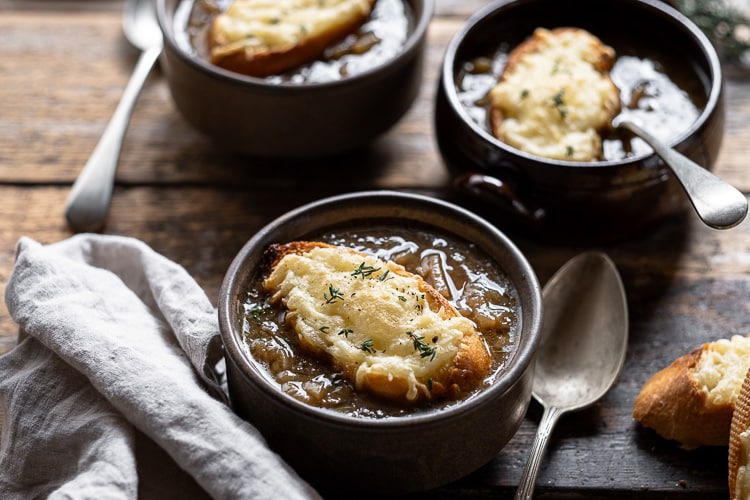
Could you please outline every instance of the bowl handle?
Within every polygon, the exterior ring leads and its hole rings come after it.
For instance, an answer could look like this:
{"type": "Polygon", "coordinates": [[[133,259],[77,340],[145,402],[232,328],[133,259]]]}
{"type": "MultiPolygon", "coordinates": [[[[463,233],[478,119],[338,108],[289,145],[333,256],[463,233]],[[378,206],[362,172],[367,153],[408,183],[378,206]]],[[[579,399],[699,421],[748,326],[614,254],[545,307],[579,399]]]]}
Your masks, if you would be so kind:
{"type": "Polygon", "coordinates": [[[458,189],[498,206],[516,216],[520,216],[531,222],[538,223],[545,219],[545,209],[532,207],[520,198],[510,184],[496,177],[474,172],[469,172],[455,178],[454,184],[458,189]]]}

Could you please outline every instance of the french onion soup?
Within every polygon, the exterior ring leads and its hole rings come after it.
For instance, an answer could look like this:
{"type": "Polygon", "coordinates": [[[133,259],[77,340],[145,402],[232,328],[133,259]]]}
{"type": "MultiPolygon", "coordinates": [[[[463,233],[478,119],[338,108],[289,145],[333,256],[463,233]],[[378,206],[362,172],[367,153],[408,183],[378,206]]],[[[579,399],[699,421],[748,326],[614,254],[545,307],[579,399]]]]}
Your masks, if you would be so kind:
{"type": "Polygon", "coordinates": [[[512,355],[517,341],[519,311],[517,293],[505,273],[476,246],[449,234],[436,234],[433,229],[413,228],[398,231],[386,226],[374,228],[355,228],[319,235],[312,239],[270,246],[266,251],[263,268],[255,275],[244,303],[243,340],[252,358],[260,363],[283,392],[306,403],[368,418],[395,416],[451,404],[469,398],[493,382],[512,355]]]}

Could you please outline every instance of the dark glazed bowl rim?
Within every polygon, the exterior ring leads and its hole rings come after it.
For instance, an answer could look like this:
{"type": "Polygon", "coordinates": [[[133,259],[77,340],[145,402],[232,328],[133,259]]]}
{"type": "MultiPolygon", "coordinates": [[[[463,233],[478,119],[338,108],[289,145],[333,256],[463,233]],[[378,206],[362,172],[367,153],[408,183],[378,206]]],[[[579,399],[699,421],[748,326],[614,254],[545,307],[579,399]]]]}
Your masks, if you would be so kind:
{"type": "Polygon", "coordinates": [[[420,40],[424,38],[434,11],[434,0],[401,0],[411,5],[417,2],[421,3],[422,8],[419,16],[415,18],[415,23],[401,51],[395,56],[379,64],[350,77],[324,82],[306,83],[302,84],[285,82],[271,83],[262,78],[245,75],[222,68],[200,58],[187,53],[180,47],[175,38],[174,31],[174,14],[167,15],[167,2],[175,2],[175,11],[182,2],[192,2],[196,0],[157,0],[157,17],[159,26],[162,32],[164,44],[184,62],[194,69],[204,74],[231,84],[277,93],[293,93],[322,91],[355,84],[359,81],[372,78],[382,73],[388,73],[390,69],[411,63],[420,49],[420,40]]]}
{"type": "MultiPolygon", "coordinates": [[[[533,4],[538,0],[496,0],[473,14],[452,38],[447,47],[441,68],[440,79],[447,101],[460,118],[462,122],[483,140],[510,155],[521,157],[529,161],[541,162],[552,166],[597,168],[616,167],[637,163],[656,154],[652,152],[616,160],[604,160],[587,162],[552,159],[530,154],[506,144],[495,137],[473,120],[459,100],[456,90],[455,79],[456,55],[464,41],[471,36],[474,29],[497,11],[523,4],[533,4]]],[[[706,103],[700,114],[690,127],[671,141],[671,146],[675,147],[700,129],[717,107],[722,92],[723,80],[720,59],[713,45],[703,32],[688,18],[676,9],[668,5],[662,0],[619,0],[620,4],[628,3],[630,8],[639,8],[670,19],[686,33],[697,44],[710,68],[709,75],[711,86],[706,103]]]]}
{"type": "MultiPolygon", "coordinates": [[[[525,256],[505,234],[477,215],[451,203],[421,195],[384,190],[344,194],[322,199],[297,208],[279,217],[257,232],[241,249],[228,268],[219,293],[218,308],[220,331],[226,355],[234,362],[246,380],[250,381],[265,394],[299,416],[355,428],[391,430],[418,425],[427,425],[458,418],[482,406],[486,401],[501,397],[517,384],[532,365],[540,336],[542,309],[541,290],[535,274],[525,256]],[[236,300],[241,291],[237,289],[246,275],[242,273],[243,266],[255,249],[277,240],[269,237],[295,220],[304,221],[311,212],[320,213],[357,205],[372,207],[392,207],[407,212],[413,206],[429,208],[430,213],[436,213],[436,220],[447,217],[461,220],[460,225],[488,232],[518,266],[517,275],[523,277],[525,284],[514,282],[520,297],[522,285],[528,293],[529,303],[522,306],[523,321],[518,332],[528,332],[528,338],[519,339],[517,349],[500,376],[493,384],[467,399],[447,408],[379,419],[361,418],[324,408],[314,407],[281,392],[261,371],[260,367],[250,368],[256,363],[242,346],[232,312],[237,306],[236,300]]],[[[330,223],[335,226],[346,223],[348,219],[343,218],[330,223]]],[[[384,216],[370,216],[375,219],[395,218],[384,216]]],[[[439,223],[422,222],[440,228],[439,223]]],[[[350,220],[367,219],[361,216],[350,220]]]]}

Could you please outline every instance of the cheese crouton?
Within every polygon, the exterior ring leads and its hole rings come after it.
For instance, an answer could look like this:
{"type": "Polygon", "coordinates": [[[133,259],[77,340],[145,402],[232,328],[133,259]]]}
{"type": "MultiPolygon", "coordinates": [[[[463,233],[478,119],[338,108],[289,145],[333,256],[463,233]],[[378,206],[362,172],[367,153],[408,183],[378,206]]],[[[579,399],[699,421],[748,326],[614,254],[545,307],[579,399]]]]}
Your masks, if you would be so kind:
{"type": "Polygon", "coordinates": [[[575,28],[560,28],[553,30],[538,28],[531,37],[512,51],[498,83],[490,92],[490,121],[493,134],[502,141],[518,149],[540,156],[559,160],[580,161],[598,160],[602,154],[602,143],[600,132],[611,127],[611,121],[619,112],[621,104],[618,90],[608,74],[614,63],[614,50],[586,31],[575,28]]]}
{"type": "Polygon", "coordinates": [[[209,32],[208,40],[211,62],[227,69],[248,75],[261,77],[278,74],[318,58],[328,46],[356,31],[369,17],[376,0],[234,0],[227,10],[215,17],[209,32]]]}
{"type": "Polygon", "coordinates": [[[302,348],[333,364],[359,391],[368,392],[401,404],[436,398],[456,398],[475,388],[489,373],[490,355],[482,338],[471,321],[460,315],[444,297],[420,277],[405,270],[402,266],[347,248],[315,242],[295,242],[284,245],[272,245],[267,252],[269,272],[261,287],[271,295],[271,303],[281,303],[286,310],[286,322],[295,330],[302,348]]]}

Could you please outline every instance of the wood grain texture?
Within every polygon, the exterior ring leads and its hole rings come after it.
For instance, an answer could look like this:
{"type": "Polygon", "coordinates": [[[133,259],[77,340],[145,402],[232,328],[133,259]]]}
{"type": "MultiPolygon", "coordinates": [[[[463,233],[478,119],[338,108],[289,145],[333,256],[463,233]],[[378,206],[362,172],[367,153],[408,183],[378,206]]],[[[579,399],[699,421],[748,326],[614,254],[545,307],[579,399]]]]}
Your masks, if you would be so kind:
{"type": "MultiPolygon", "coordinates": [[[[439,65],[448,41],[472,12],[484,5],[483,1],[438,0],[436,15],[430,27],[425,81],[417,101],[403,120],[368,149],[330,160],[305,163],[256,161],[218,150],[180,119],[158,70],[150,77],[138,103],[124,144],[107,232],[138,238],[189,270],[215,305],[223,274],[239,248],[264,224],[290,209],[328,195],[374,188],[391,188],[431,195],[463,204],[506,229],[492,209],[472,203],[454,194],[433,138],[432,112],[439,65]]],[[[598,249],[610,254],[621,272],[628,295],[631,325],[628,356],[620,381],[603,400],[587,411],[563,417],[556,429],[538,481],[537,492],[545,498],[726,498],[726,448],[687,452],[641,428],[631,418],[633,400],[648,376],[701,343],[750,331],[750,221],[728,232],[703,227],[692,213],[638,238],[606,245],[584,245],[573,242],[545,243],[510,232],[543,283],[567,260],[583,250],[598,249]]],[[[69,188],[95,146],[120,97],[138,55],[121,37],[121,0],[0,0],[0,201],[0,291],[3,295],[13,267],[16,241],[23,236],[48,244],[71,236],[63,218],[63,207],[69,188]]],[[[506,449],[482,469],[455,484],[411,498],[512,498],[542,411],[533,402],[522,427],[506,449]]],[[[716,171],[746,193],[750,192],[750,81],[735,74],[726,84],[727,111],[726,133],[716,171]]],[[[0,354],[11,350],[16,341],[16,328],[3,302],[0,306],[0,354]]]]}

